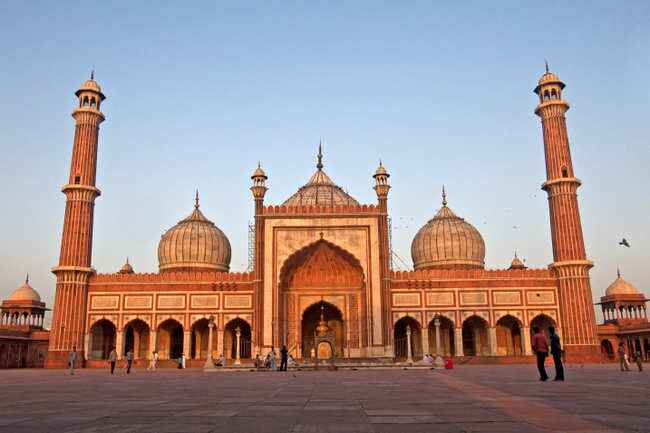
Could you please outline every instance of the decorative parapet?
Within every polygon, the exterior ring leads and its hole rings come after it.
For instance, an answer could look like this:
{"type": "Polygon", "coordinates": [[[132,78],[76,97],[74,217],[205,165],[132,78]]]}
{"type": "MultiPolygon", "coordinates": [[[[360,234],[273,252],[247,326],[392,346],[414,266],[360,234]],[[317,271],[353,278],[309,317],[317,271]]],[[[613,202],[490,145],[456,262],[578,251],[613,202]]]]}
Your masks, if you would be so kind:
{"type": "Polygon", "coordinates": [[[555,280],[552,272],[548,269],[497,269],[493,270],[479,269],[432,269],[428,270],[406,271],[393,271],[390,275],[391,280],[396,281],[408,281],[413,280],[417,281],[464,280],[517,280],[544,279],[555,280]]]}
{"type": "Polygon", "coordinates": [[[379,209],[375,204],[365,205],[344,204],[346,205],[324,206],[307,205],[303,206],[285,206],[271,205],[263,208],[263,215],[293,215],[316,214],[379,214],[379,209]]]}
{"type": "Polygon", "coordinates": [[[118,273],[106,274],[96,274],[90,277],[89,284],[106,283],[200,283],[202,282],[220,284],[218,283],[237,283],[239,282],[246,283],[254,281],[254,274],[251,272],[240,273],[222,272],[166,272],[164,273],[144,273],[122,274],[118,273]]]}

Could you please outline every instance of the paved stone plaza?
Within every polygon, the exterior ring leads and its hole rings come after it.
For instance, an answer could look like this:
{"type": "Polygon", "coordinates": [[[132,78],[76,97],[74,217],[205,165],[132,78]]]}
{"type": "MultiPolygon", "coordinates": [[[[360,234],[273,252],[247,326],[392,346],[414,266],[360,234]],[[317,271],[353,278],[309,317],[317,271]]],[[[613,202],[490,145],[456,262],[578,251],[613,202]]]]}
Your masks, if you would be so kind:
{"type": "Polygon", "coordinates": [[[615,365],[598,365],[567,368],[567,383],[537,382],[535,366],[530,365],[509,366],[464,366],[451,371],[404,370],[225,373],[204,373],[198,370],[164,370],[154,373],[137,370],[128,377],[121,369],[112,378],[105,370],[82,370],[72,377],[59,370],[0,370],[0,387],[3,397],[0,401],[0,432],[121,432],[247,432],[490,432],[494,433],[579,432],[650,432],[650,372],[620,373],[615,365]]]}

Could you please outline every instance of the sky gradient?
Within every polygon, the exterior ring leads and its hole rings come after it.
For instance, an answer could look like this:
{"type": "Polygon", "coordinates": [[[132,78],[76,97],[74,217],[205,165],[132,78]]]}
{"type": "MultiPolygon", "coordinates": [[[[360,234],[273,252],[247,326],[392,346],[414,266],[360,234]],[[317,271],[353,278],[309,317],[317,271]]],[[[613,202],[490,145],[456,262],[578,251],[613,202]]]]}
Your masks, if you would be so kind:
{"type": "Polygon", "coordinates": [[[259,2],[236,7],[214,2],[6,2],[0,2],[0,98],[0,204],[0,298],[5,298],[24,281],[25,273],[51,308],[56,280],[49,270],[57,264],[65,198],[60,189],[67,179],[74,129],[75,91],[93,70],[107,98],[102,107],[107,119],[100,131],[97,185],[103,195],[96,200],[93,265],[100,273],[116,272],[128,257],[137,272],[157,272],[157,244],[163,232],[191,212],[195,187],[200,191],[202,211],[228,235],[233,248],[232,271],[243,271],[247,264],[247,228],[253,212],[249,175],[260,160],[269,177],[266,203],[279,204],[307,180],[315,168],[315,155],[320,136],[323,140],[325,172],[360,202],[376,203],[371,177],[380,158],[391,175],[390,209],[394,251],[411,266],[410,243],[419,228],[440,208],[440,188],[446,184],[450,208],[477,227],[486,241],[486,268],[507,268],[516,249],[529,267],[545,268],[552,260],[546,193],[540,190],[545,174],[540,122],[533,112],[537,99],[532,92],[548,58],[551,69],[568,85],[563,94],[571,105],[567,118],[575,174],[583,181],[579,196],[588,257],[596,263],[591,273],[595,300],[615,277],[617,265],[628,281],[650,296],[649,168],[650,10],[649,2],[497,2],[486,8],[484,2],[259,2]],[[629,249],[617,245],[622,236],[631,241],[629,249]]]}

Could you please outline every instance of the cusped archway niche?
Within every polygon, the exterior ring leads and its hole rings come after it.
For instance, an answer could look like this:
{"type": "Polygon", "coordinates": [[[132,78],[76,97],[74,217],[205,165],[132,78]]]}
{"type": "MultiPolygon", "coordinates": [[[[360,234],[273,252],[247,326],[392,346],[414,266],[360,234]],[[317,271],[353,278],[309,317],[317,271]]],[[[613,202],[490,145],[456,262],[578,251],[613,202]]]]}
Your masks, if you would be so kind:
{"type": "Polygon", "coordinates": [[[317,288],[345,288],[360,289],[364,287],[364,273],[359,261],[351,254],[342,248],[328,241],[321,239],[297,251],[288,258],[283,265],[280,272],[280,287],[284,289],[317,288]]]}

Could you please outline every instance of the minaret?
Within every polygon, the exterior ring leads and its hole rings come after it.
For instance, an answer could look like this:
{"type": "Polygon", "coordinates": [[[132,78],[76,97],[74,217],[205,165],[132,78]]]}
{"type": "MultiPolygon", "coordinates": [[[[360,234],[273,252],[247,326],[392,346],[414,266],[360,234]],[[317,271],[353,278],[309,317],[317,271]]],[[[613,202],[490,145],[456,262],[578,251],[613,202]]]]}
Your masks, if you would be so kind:
{"type": "MultiPolygon", "coordinates": [[[[392,324],[390,308],[391,303],[390,298],[390,278],[391,248],[389,240],[388,207],[387,203],[390,187],[388,179],[390,175],[380,161],[373,177],[375,181],[374,189],[377,195],[378,201],[379,217],[378,221],[379,243],[379,255],[381,276],[382,310],[383,335],[384,347],[388,346],[388,342],[392,341],[393,334],[390,325],[392,324]]],[[[392,352],[392,348],[388,348],[392,352]]]]}
{"type": "Polygon", "coordinates": [[[577,196],[577,190],[581,183],[574,175],[571,159],[565,116],[565,112],[569,109],[569,104],[561,97],[565,85],[555,74],[549,71],[547,63],[546,70],[534,91],[539,97],[539,103],[534,112],[541,118],[545,153],[547,181],[541,187],[548,195],[553,252],[554,262],[551,266],[556,276],[559,295],[561,328],[568,359],[600,359],[589,274],[589,270],[593,265],[586,257],[577,196]]]}
{"type": "Polygon", "coordinates": [[[253,269],[255,281],[254,298],[254,303],[256,314],[254,322],[253,337],[254,351],[259,352],[263,342],[263,318],[262,316],[264,307],[263,300],[263,294],[264,234],[264,220],[263,216],[264,206],[264,197],[268,189],[266,185],[267,176],[262,168],[259,162],[258,166],[252,174],[251,179],[253,182],[251,189],[255,203],[254,211],[255,213],[255,232],[254,255],[254,269],[253,269]]]}
{"type": "Polygon", "coordinates": [[[51,270],[57,277],[55,302],[49,344],[48,367],[65,367],[68,353],[75,345],[82,358],[84,353],[84,335],[88,280],[93,271],[91,265],[94,207],[94,202],[100,191],[95,187],[99,126],[105,119],[100,110],[101,105],[105,97],[96,81],[93,73],[75,94],[79,101],[72,115],[76,122],[69,180],[62,190],[66,197],[66,203],[60,252],[59,265],[51,270]]]}

